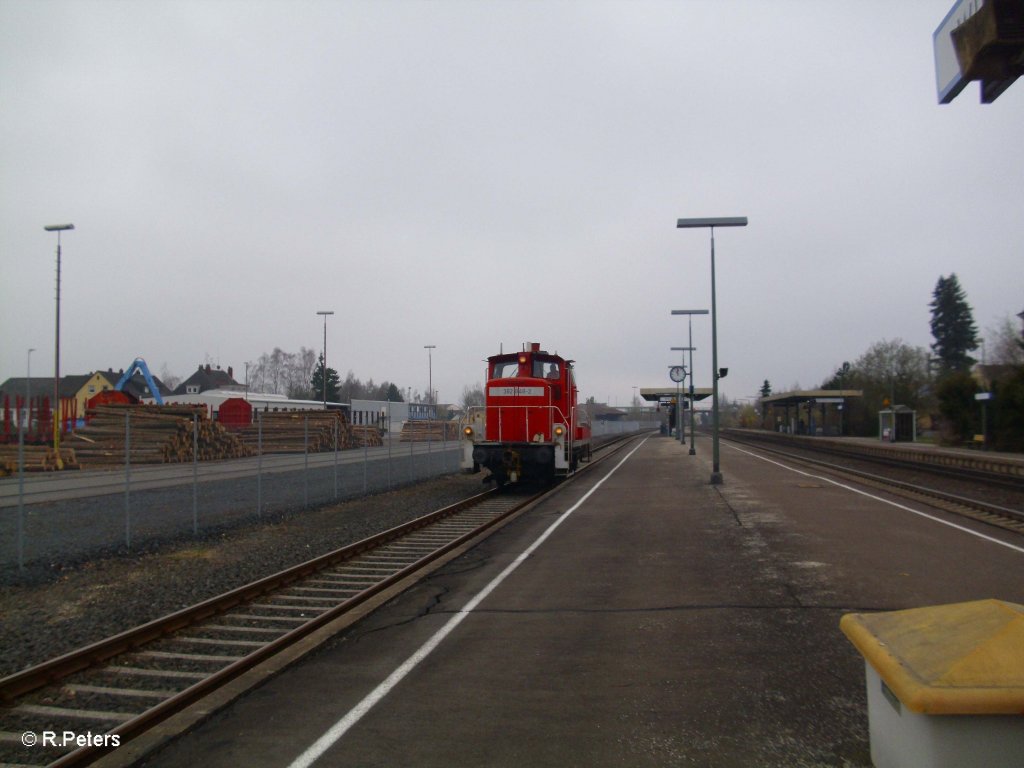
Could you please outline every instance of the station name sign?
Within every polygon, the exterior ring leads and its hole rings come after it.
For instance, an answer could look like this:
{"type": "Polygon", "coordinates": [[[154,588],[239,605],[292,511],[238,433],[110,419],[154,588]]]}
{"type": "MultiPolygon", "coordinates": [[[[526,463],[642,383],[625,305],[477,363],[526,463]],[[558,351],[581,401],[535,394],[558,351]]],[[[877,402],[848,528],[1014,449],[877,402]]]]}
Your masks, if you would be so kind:
{"type": "Polygon", "coordinates": [[[493,386],[488,388],[488,395],[491,397],[543,397],[545,393],[544,387],[536,386],[493,386]]]}

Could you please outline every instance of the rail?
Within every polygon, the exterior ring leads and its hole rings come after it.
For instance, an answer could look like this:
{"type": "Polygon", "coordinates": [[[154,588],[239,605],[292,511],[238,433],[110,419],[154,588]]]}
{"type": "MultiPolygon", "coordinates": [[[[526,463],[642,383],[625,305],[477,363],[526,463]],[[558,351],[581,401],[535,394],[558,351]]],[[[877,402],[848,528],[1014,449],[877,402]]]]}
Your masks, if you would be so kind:
{"type": "Polygon", "coordinates": [[[798,450],[836,455],[848,460],[855,459],[896,468],[905,472],[908,468],[941,474],[948,478],[970,481],[975,493],[980,479],[994,487],[1022,489],[1020,480],[1010,483],[998,472],[983,476],[974,467],[955,467],[949,464],[940,472],[937,468],[937,462],[908,462],[906,458],[867,450],[859,453],[852,444],[839,451],[824,445],[814,437],[795,445],[791,439],[780,447],[781,441],[737,430],[730,430],[722,435],[722,439],[737,443],[756,446],[761,450],[828,471],[834,474],[845,476],[942,509],[946,511],[1020,533],[1024,533],[1024,511],[991,501],[968,497],[952,491],[863,470],[794,452],[798,450]]]}
{"type": "MultiPolygon", "coordinates": [[[[350,614],[381,592],[416,574],[530,504],[542,494],[510,495],[489,491],[377,535],[0,680],[0,699],[6,705],[0,715],[0,733],[32,730],[35,718],[35,732],[78,730],[88,722],[92,733],[112,721],[118,725],[92,744],[56,756],[50,766],[84,765],[135,737],[345,614],[350,614]],[[152,707],[139,702],[158,700],[152,707]]],[[[7,755],[0,762],[24,762],[25,754],[7,755]]]]}

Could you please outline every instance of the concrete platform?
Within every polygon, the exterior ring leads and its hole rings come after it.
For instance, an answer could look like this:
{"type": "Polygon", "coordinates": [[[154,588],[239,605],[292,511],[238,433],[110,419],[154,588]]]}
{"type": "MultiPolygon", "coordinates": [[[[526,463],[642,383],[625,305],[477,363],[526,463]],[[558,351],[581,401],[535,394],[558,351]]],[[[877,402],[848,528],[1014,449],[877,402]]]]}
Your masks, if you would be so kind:
{"type": "Polygon", "coordinates": [[[862,657],[838,630],[839,616],[851,611],[890,610],[991,597],[1024,602],[1024,537],[900,505],[811,474],[794,472],[750,449],[722,445],[723,486],[710,486],[710,441],[698,439],[696,457],[672,438],[650,437],[612,475],[607,465],[554,496],[324,647],[147,761],[150,766],[290,766],[870,766],[862,657]]]}

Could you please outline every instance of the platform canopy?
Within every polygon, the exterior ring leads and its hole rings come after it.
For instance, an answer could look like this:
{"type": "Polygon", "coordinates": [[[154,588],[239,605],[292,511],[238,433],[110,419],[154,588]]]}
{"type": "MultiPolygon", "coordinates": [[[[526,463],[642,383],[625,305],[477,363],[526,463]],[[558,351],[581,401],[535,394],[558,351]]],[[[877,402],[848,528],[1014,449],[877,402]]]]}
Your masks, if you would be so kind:
{"type": "Polygon", "coordinates": [[[779,407],[802,405],[807,403],[818,404],[839,404],[849,398],[858,398],[863,397],[863,390],[802,390],[776,394],[761,399],[762,405],[768,407],[781,406],[779,407]]]}
{"type": "MultiPolygon", "coordinates": [[[[681,388],[673,387],[640,388],[640,394],[643,399],[650,402],[661,402],[673,400],[681,393],[684,399],[688,400],[689,396],[688,386],[682,386],[681,388]]],[[[694,401],[699,401],[711,397],[713,393],[712,388],[694,388],[694,401]]]]}

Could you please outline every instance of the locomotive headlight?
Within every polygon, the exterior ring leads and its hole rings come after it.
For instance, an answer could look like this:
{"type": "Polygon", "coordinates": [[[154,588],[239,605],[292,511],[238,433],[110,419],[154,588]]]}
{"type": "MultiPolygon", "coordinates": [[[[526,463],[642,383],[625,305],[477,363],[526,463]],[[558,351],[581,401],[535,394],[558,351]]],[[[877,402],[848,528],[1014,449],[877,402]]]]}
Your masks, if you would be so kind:
{"type": "Polygon", "coordinates": [[[554,429],[554,435],[556,440],[561,439],[565,433],[565,429],[563,425],[556,425],[554,429]]]}
{"type": "Polygon", "coordinates": [[[463,432],[464,438],[472,440],[474,436],[474,429],[470,426],[465,426],[463,432]]]}

